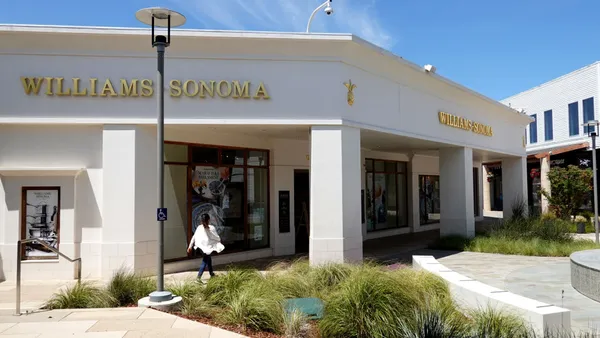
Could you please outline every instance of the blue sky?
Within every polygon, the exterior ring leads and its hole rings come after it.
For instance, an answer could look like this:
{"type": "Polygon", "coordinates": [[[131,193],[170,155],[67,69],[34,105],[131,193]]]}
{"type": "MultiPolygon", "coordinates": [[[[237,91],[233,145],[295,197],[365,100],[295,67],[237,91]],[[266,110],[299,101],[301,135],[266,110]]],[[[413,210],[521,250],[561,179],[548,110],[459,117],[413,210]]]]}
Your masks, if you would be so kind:
{"type": "MultiPolygon", "coordinates": [[[[600,59],[600,40],[596,38],[600,25],[597,15],[600,11],[600,0],[511,0],[493,1],[471,0],[333,0],[335,14],[329,17],[320,12],[313,21],[312,32],[351,32],[418,64],[433,64],[438,68],[438,73],[495,99],[501,99],[540,84],[600,59]]],[[[189,18],[185,28],[266,30],[283,31],[304,31],[309,14],[322,0],[158,0],[151,2],[144,0],[104,0],[100,1],[62,0],[0,0],[5,10],[0,11],[0,23],[115,26],[140,26],[133,15],[137,9],[150,6],[165,6],[181,12],[189,18]]]]}

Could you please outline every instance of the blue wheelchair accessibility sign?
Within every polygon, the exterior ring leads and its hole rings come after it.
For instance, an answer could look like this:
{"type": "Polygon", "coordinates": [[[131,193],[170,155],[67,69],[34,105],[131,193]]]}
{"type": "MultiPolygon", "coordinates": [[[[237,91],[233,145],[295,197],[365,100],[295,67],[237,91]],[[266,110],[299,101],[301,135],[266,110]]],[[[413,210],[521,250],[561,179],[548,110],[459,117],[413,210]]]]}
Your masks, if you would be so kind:
{"type": "Polygon", "coordinates": [[[157,208],[157,221],[166,221],[167,219],[167,208],[157,208]]]}

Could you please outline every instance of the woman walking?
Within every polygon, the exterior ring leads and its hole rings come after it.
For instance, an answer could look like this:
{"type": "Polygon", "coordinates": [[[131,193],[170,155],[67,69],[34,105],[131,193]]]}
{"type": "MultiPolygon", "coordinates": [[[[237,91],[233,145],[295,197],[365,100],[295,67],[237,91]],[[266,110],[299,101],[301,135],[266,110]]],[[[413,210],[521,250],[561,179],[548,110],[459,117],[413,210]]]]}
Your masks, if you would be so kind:
{"type": "Polygon", "coordinates": [[[211,277],[215,276],[213,269],[211,256],[213,252],[219,253],[224,250],[224,246],[221,242],[221,240],[214,226],[210,224],[210,217],[207,213],[201,215],[201,226],[198,226],[189,244],[187,251],[188,254],[197,249],[201,250],[203,256],[202,263],[198,272],[198,278],[201,278],[205,269],[207,269],[211,277]]]}

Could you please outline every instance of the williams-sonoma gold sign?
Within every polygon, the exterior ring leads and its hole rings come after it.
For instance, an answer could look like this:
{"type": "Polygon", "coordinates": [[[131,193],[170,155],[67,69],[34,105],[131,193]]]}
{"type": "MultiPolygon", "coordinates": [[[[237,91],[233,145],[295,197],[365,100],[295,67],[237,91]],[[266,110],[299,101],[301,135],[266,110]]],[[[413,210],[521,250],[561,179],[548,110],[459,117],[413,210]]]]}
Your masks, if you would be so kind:
{"type": "MultiPolygon", "coordinates": [[[[26,95],[69,96],[110,97],[152,97],[154,93],[153,81],[149,79],[120,79],[114,82],[109,79],[100,80],[96,77],[85,80],[78,78],[48,77],[21,77],[21,82],[26,95]]],[[[183,80],[174,79],[169,82],[168,89],[171,97],[187,97],[212,98],[219,97],[223,98],[268,100],[270,97],[265,86],[262,82],[254,86],[250,81],[204,80],[183,80]]]]}
{"type": "Polygon", "coordinates": [[[493,131],[491,126],[486,125],[476,122],[470,120],[459,116],[440,111],[439,114],[439,119],[440,123],[448,126],[460,129],[471,131],[474,133],[479,134],[486,136],[493,136],[493,131]]]}

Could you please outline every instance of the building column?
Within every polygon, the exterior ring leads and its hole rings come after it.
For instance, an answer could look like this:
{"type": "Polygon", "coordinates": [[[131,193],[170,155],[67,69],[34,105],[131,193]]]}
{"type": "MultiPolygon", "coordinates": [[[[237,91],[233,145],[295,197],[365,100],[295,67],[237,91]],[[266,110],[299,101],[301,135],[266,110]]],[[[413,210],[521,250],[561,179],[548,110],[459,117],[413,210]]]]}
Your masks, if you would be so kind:
{"type": "Polygon", "coordinates": [[[440,231],[442,236],[453,235],[458,235],[468,237],[473,237],[475,233],[473,193],[473,156],[471,148],[445,148],[440,150],[439,162],[440,172],[440,209],[441,227],[440,231]]]}
{"type": "Polygon", "coordinates": [[[310,181],[310,242],[309,255],[310,263],[314,265],[328,263],[361,262],[363,257],[362,246],[361,203],[361,162],[360,129],[343,126],[312,126],[311,130],[310,181]]]}
{"type": "Polygon", "coordinates": [[[527,203],[528,205],[527,194],[527,164],[526,157],[514,157],[510,158],[504,158],[502,161],[502,173],[503,215],[505,219],[512,217],[512,209],[515,203],[523,203],[525,207],[525,212],[528,212],[527,203]]]}
{"type": "MultiPolygon", "coordinates": [[[[544,156],[540,161],[540,179],[541,187],[542,191],[547,191],[549,194],[551,191],[551,187],[548,175],[550,168],[550,156],[544,156]]],[[[542,194],[540,199],[541,205],[541,212],[546,214],[549,210],[549,203],[547,198],[542,194]]]]}
{"type": "Polygon", "coordinates": [[[487,211],[491,211],[491,196],[490,183],[488,180],[488,176],[489,170],[490,170],[486,164],[482,165],[482,175],[481,175],[483,202],[483,212],[487,211]]]}
{"type": "Polygon", "coordinates": [[[111,278],[113,273],[121,267],[128,268],[135,272],[152,273],[156,265],[155,254],[156,250],[157,228],[155,216],[157,190],[156,147],[155,134],[148,128],[137,126],[115,125],[106,125],[103,131],[103,194],[102,251],[101,274],[103,279],[111,278]]]}

